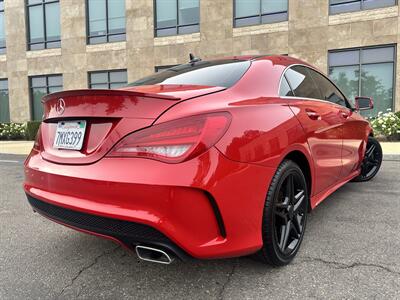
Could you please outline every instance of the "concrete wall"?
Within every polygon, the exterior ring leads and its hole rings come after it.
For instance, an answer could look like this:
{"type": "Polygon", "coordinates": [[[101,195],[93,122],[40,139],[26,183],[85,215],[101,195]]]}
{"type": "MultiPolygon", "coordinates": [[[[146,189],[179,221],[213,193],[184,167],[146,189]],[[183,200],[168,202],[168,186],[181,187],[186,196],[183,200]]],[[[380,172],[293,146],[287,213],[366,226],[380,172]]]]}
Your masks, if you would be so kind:
{"type": "MultiPolygon", "coordinates": [[[[61,49],[26,51],[25,12],[24,0],[5,0],[5,8],[7,55],[0,55],[0,78],[8,78],[9,85],[11,121],[27,121],[30,117],[28,76],[59,73],[63,74],[64,89],[88,88],[87,71],[114,69],[127,69],[129,82],[154,72],[154,66],[167,65],[187,62],[189,51],[203,58],[212,58],[231,55],[252,54],[286,54],[306,60],[326,73],[327,67],[328,51],[335,49],[388,44],[397,44],[400,37],[400,27],[398,6],[380,9],[329,16],[329,0],[289,0],[289,21],[238,28],[233,28],[233,0],[200,0],[200,33],[167,37],[154,37],[153,0],[126,0],[126,41],[96,45],[86,45],[85,0],[61,0],[61,49]]],[[[396,74],[396,90],[400,91],[400,72],[396,74]]],[[[396,93],[396,109],[400,111],[400,93],[396,93]]],[[[396,64],[400,62],[399,53],[396,64]]]]}

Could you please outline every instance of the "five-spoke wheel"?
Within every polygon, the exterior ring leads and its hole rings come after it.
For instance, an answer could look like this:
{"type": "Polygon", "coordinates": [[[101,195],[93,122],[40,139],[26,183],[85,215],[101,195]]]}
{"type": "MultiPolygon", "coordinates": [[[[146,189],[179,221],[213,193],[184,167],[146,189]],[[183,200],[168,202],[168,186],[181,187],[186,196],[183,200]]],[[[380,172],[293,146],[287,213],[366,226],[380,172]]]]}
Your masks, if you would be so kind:
{"type": "Polygon", "coordinates": [[[378,172],[380,168],[383,158],[382,149],[379,142],[373,137],[369,137],[367,142],[365,154],[361,166],[361,174],[352,181],[367,181],[373,178],[378,172]]]}
{"type": "Polygon", "coordinates": [[[303,239],[306,223],[309,199],[306,180],[302,171],[296,163],[290,160],[284,160],[278,168],[271,182],[265,203],[263,225],[263,247],[257,254],[257,258],[267,263],[277,266],[287,265],[293,259],[297,252],[303,239]]]}
{"type": "Polygon", "coordinates": [[[302,181],[299,175],[295,172],[288,175],[285,179],[278,194],[278,198],[276,201],[274,209],[275,224],[275,237],[278,243],[279,250],[286,256],[291,254],[295,250],[299,243],[303,234],[306,217],[306,208],[305,204],[306,202],[305,189],[302,185],[302,181]]]}

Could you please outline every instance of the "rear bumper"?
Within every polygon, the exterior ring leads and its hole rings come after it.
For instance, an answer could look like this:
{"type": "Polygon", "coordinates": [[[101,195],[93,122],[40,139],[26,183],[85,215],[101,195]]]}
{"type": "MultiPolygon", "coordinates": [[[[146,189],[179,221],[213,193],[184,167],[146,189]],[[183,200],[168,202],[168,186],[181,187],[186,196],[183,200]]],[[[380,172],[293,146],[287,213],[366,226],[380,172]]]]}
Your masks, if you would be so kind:
{"type": "Polygon", "coordinates": [[[213,148],[200,156],[182,164],[168,164],[146,159],[105,158],[91,165],[59,165],[44,160],[39,153],[32,152],[25,164],[25,177],[24,188],[30,203],[38,212],[55,221],[80,230],[115,239],[130,247],[137,244],[160,245],[174,252],[180,257],[213,258],[247,255],[256,251],[262,246],[261,226],[264,202],[267,188],[274,173],[273,169],[250,164],[237,163],[227,159],[213,148]]]}
{"type": "Polygon", "coordinates": [[[117,241],[132,250],[134,245],[145,245],[147,244],[156,245],[166,249],[173,253],[182,260],[188,260],[190,257],[163,234],[150,226],[138,223],[109,218],[84,213],[68,209],[39,200],[27,195],[27,198],[34,211],[51,220],[80,231],[93,234],[98,236],[111,238],[113,240],[117,241]]]}

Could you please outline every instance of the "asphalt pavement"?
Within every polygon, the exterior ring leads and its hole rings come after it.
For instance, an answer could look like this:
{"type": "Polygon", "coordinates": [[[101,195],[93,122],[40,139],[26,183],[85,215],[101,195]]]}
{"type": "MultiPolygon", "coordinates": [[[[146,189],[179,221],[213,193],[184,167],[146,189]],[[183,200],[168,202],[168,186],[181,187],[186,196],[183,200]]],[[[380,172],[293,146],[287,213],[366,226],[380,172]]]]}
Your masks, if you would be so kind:
{"type": "Polygon", "coordinates": [[[274,268],[261,264],[247,257],[210,261],[176,262],[168,266],[139,261],[136,256],[112,242],[78,232],[54,223],[33,212],[26,200],[22,189],[23,173],[23,156],[0,155],[0,299],[164,299],[286,299],[291,298],[308,299],[371,298],[400,299],[400,160],[385,160],[378,176],[369,183],[349,183],[337,191],[316,208],[309,217],[304,241],[296,259],[288,267],[274,268]]]}

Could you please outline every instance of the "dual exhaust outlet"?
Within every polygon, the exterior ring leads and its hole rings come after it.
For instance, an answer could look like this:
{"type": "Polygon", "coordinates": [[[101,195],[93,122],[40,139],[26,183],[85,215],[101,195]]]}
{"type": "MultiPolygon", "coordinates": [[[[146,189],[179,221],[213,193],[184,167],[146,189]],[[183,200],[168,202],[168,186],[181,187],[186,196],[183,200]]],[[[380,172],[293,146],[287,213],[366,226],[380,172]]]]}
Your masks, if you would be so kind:
{"type": "Polygon", "coordinates": [[[163,250],[152,247],[138,245],[135,248],[137,255],[141,260],[157,263],[164,264],[171,264],[174,260],[174,256],[170,254],[163,250]]]}

